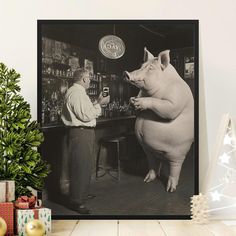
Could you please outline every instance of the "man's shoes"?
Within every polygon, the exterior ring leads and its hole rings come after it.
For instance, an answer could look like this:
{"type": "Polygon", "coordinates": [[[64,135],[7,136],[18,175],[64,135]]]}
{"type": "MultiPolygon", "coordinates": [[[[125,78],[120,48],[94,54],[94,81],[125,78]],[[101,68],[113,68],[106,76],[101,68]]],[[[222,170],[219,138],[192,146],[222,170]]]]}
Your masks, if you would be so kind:
{"type": "Polygon", "coordinates": [[[83,205],[81,204],[77,204],[74,203],[70,204],[70,209],[84,215],[87,215],[91,213],[90,210],[83,205]]]}
{"type": "Polygon", "coordinates": [[[90,210],[83,205],[78,205],[74,210],[79,213],[85,215],[86,215],[90,214],[90,210]]]}
{"type": "Polygon", "coordinates": [[[88,194],[87,196],[87,200],[90,200],[95,198],[97,196],[93,194],[88,194]]]}

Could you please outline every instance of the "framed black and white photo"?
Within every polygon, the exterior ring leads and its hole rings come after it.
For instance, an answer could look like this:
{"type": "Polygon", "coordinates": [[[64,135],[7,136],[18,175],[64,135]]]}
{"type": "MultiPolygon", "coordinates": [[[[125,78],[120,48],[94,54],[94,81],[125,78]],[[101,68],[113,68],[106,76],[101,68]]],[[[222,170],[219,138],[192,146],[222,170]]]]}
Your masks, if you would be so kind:
{"type": "MultiPolygon", "coordinates": [[[[199,117],[198,98],[199,71],[198,20],[38,20],[38,117],[44,136],[44,141],[40,149],[42,156],[51,166],[51,172],[47,178],[42,195],[44,205],[52,209],[53,218],[88,219],[190,219],[190,197],[198,193],[198,137],[199,133],[198,126],[199,117]],[[80,149],[75,146],[71,146],[70,134],[72,129],[91,130],[95,133],[95,140],[88,140],[93,146],[94,154],[89,163],[92,167],[89,177],[87,198],[82,202],[88,212],[79,211],[71,205],[71,189],[81,182],[73,177],[72,172],[78,167],[79,172],[86,172],[87,164],[83,161],[78,162],[71,157],[76,148],[80,159],[80,149]],[[89,72],[89,87],[86,87],[86,95],[92,106],[99,106],[99,116],[93,119],[93,123],[89,118],[82,121],[77,112],[78,106],[70,106],[73,117],[80,122],[65,122],[62,118],[68,96],[68,92],[77,82],[75,75],[82,70],[89,72]],[[100,104],[100,96],[104,97],[109,96],[109,104],[100,104]]],[[[79,144],[85,136],[77,140],[79,144]]]]}

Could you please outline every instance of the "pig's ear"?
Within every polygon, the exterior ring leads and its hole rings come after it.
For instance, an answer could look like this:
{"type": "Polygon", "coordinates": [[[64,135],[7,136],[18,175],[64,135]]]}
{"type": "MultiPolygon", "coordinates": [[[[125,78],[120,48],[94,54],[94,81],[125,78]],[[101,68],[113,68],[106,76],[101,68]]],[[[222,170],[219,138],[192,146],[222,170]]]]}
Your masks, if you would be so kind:
{"type": "Polygon", "coordinates": [[[160,58],[161,66],[162,70],[163,70],[168,66],[170,62],[170,58],[169,54],[170,50],[166,50],[161,52],[160,52],[158,56],[159,60],[160,58]]]}
{"type": "Polygon", "coordinates": [[[146,47],[144,47],[144,56],[143,61],[145,62],[154,58],[154,56],[148,51],[146,47]]]}

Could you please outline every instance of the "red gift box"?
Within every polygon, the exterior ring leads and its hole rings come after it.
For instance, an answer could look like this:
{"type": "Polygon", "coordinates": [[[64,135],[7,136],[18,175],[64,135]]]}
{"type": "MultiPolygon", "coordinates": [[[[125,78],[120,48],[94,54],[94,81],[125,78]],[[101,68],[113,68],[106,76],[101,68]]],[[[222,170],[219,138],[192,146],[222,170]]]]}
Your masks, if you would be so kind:
{"type": "Polygon", "coordinates": [[[5,203],[0,203],[0,217],[1,217],[6,221],[7,227],[7,231],[6,236],[14,236],[14,210],[13,203],[11,202],[3,202],[5,203]]]}
{"type": "Polygon", "coordinates": [[[26,209],[38,207],[41,207],[40,202],[41,204],[41,200],[37,200],[37,197],[33,195],[31,197],[25,196],[18,197],[18,198],[14,203],[16,208],[22,209],[26,209]]]}

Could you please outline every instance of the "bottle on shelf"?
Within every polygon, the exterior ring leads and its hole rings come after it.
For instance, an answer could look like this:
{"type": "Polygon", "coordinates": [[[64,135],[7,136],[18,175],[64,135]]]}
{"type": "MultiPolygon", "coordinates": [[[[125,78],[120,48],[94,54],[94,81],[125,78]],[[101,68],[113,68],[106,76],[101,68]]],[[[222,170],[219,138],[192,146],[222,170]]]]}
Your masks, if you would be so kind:
{"type": "Polygon", "coordinates": [[[47,64],[43,63],[42,64],[42,74],[46,74],[47,72],[47,64]]]}
{"type": "Polygon", "coordinates": [[[46,102],[44,112],[44,123],[42,124],[49,124],[50,122],[50,112],[51,108],[48,102],[46,102]]]}
{"type": "Polygon", "coordinates": [[[53,106],[51,110],[50,111],[50,122],[52,123],[56,123],[58,120],[57,112],[56,107],[53,106]]]}
{"type": "Polygon", "coordinates": [[[104,112],[104,118],[108,118],[109,116],[109,112],[110,114],[109,110],[110,112],[109,105],[108,105],[104,107],[103,106],[104,112]]]}

